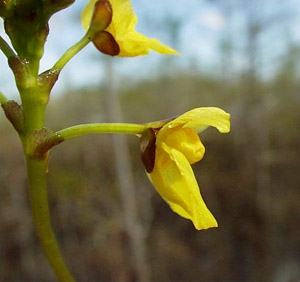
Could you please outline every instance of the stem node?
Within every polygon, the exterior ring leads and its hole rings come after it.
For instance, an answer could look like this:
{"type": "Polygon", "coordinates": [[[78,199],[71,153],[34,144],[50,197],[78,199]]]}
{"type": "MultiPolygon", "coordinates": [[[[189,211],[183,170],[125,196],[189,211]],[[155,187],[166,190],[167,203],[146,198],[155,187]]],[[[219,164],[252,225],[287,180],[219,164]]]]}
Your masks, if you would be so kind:
{"type": "Polygon", "coordinates": [[[28,154],[33,158],[36,159],[42,159],[46,157],[50,149],[56,145],[57,145],[64,141],[64,139],[57,134],[51,130],[46,128],[42,128],[44,129],[33,131],[28,138],[27,149],[28,154]]]}

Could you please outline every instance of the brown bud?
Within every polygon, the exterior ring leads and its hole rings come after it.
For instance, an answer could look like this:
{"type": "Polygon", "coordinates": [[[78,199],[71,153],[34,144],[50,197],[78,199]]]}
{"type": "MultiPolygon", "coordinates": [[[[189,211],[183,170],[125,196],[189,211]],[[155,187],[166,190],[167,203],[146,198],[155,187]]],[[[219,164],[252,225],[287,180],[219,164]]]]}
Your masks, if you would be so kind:
{"type": "Polygon", "coordinates": [[[120,48],[118,44],[114,38],[109,32],[105,31],[101,31],[94,37],[93,42],[97,49],[103,53],[108,55],[115,56],[119,54],[120,52],[120,48]]]}
{"type": "Polygon", "coordinates": [[[16,102],[12,100],[11,100],[1,105],[4,111],[7,118],[11,123],[14,127],[18,133],[22,133],[24,126],[24,117],[22,107],[16,102]]]}
{"type": "Polygon", "coordinates": [[[155,132],[152,128],[148,128],[142,135],[141,140],[141,158],[145,168],[148,173],[150,173],[153,171],[155,163],[155,159],[156,141],[156,137],[155,132]]]}
{"type": "Polygon", "coordinates": [[[55,84],[59,76],[60,72],[59,70],[47,70],[39,75],[39,80],[38,80],[41,87],[45,88],[48,93],[50,93],[51,90],[55,84]]]}
{"type": "Polygon", "coordinates": [[[111,22],[113,13],[111,5],[109,1],[104,0],[100,0],[95,3],[94,10],[90,26],[90,29],[96,32],[102,31],[108,27],[111,22]]]}

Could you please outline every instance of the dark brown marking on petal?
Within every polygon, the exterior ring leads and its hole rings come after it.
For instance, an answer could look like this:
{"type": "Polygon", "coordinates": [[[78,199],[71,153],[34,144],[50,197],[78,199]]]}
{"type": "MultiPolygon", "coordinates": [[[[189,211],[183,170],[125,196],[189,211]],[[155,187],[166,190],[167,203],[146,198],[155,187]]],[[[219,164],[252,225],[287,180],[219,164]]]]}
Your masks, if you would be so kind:
{"type": "Polygon", "coordinates": [[[155,159],[156,141],[156,136],[155,132],[152,128],[148,128],[142,135],[141,140],[141,158],[145,168],[148,173],[150,173],[153,171],[155,163],[155,159]]]}
{"type": "Polygon", "coordinates": [[[92,16],[91,26],[95,26],[97,29],[97,31],[102,31],[106,29],[110,24],[112,20],[113,11],[111,5],[109,1],[105,0],[100,0],[95,3],[93,17],[92,16]]]}
{"type": "Polygon", "coordinates": [[[94,37],[93,42],[97,49],[103,53],[109,55],[113,56],[117,56],[120,52],[120,48],[114,37],[108,32],[106,31],[101,31],[94,37]]]}

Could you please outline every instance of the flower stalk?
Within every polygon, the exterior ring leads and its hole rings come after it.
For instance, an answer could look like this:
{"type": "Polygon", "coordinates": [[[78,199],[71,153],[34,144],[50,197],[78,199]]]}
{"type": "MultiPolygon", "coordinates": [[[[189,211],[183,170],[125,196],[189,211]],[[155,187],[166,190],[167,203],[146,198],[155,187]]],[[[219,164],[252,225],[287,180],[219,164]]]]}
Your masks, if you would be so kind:
{"type": "Polygon", "coordinates": [[[84,124],[70,127],[56,132],[56,134],[65,140],[84,135],[94,133],[118,134],[129,134],[140,135],[147,129],[146,125],[139,124],[121,123],[93,123],[91,124],[84,124]]]}
{"type": "Polygon", "coordinates": [[[62,56],[55,64],[52,68],[52,70],[57,70],[61,71],[66,64],[79,52],[91,41],[91,39],[88,33],[86,33],[81,40],[80,40],[66,51],[62,56]]]}

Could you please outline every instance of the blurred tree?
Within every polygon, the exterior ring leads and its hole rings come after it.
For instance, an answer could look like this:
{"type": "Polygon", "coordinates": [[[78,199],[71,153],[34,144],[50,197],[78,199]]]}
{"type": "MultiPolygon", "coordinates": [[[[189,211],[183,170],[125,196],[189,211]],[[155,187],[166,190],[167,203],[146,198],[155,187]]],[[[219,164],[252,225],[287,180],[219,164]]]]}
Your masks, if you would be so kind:
{"type": "MultiPolygon", "coordinates": [[[[112,135],[111,137],[113,142],[114,162],[116,173],[116,180],[121,192],[121,203],[123,208],[123,212],[122,216],[127,237],[128,237],[129,249],[127,252],[128,262],[130,262],[132,271],[126,279],[128,281],[136,280],[137,281],[146,282],[151,280],[149,267],[147,261],[147,250],[145,241],[146,237],[145,231],[140,221],[141,219],[139,216],[140,213],[137,201],[137,189],[135,183],[129,150],[129,144],[126,135],[112,135]],[[130,274],[134,275],[131,278],[130,274]]],[[[117,85],[116,74],[113,67],[113,62],[111,58],[106,58],[106,62],[105,66],[106,72],[105,86],[107,111],[108,122],[123,122],[122,112],[117,90],[117,85]]],[[[115,278],[120,280],[120,276],[115,278]]],[[[144,199],[146,202],[148,199],[144,199]]]]}

